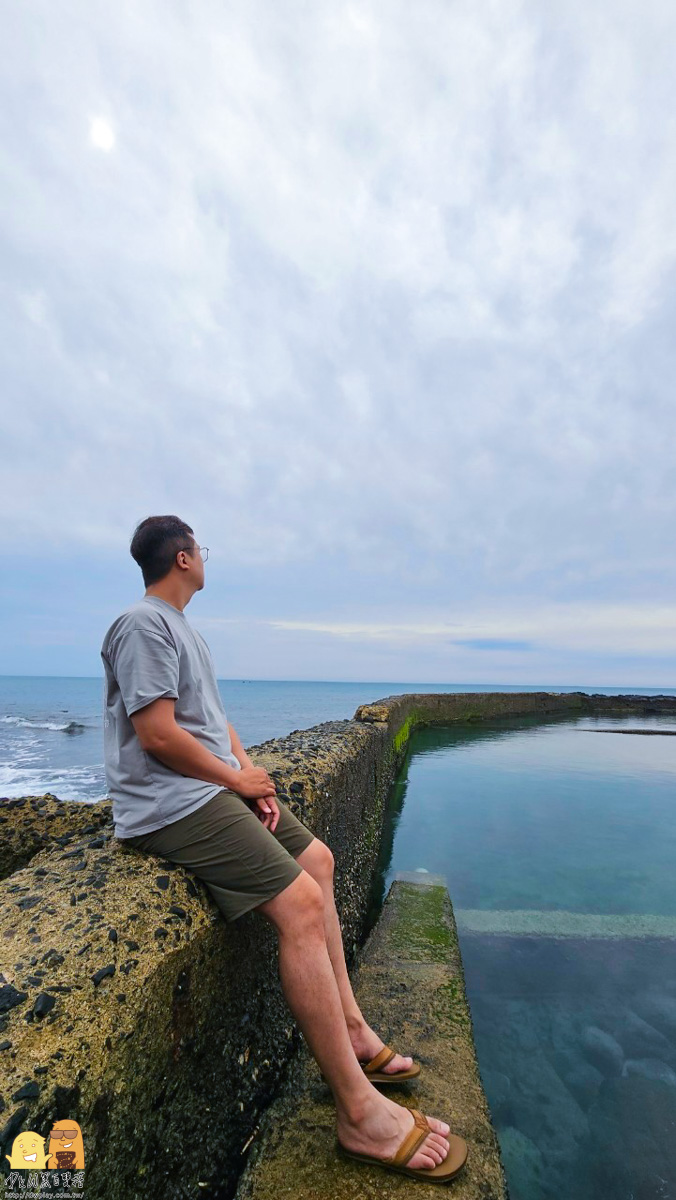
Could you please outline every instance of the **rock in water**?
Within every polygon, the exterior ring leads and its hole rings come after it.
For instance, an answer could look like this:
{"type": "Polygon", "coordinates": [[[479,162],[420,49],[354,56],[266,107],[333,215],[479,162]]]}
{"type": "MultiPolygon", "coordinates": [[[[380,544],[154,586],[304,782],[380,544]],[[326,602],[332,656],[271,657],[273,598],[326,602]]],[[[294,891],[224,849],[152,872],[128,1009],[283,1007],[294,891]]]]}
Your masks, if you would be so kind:
{"type": "Polygon", "coordinates": [[[676,1043],[676,999],[664,993],[659,992],[648,992],[635,1002],[633,1006],[642,1018],[657,1029],[672,1042],[676,1043]]]}
{"type": "Polygon", "coordinates": [[[676,1089],[676,1072],[665,1063],[657,1059],[645,1059],[637,1060],[627,1059],[624,1064],[622,1070],[622,1077],[625,1078],[630,1075],[639,1075],[647,1079],[661,1081],[676,1089]]]}
{"type": "Polygon", "coordinates": [[[629,1009],[620,1023],[613,1029],[613,1033],[630,1059],[659,1059],[676,1068],[676,1050],[670,1041],[650,1023],[629,1009]]]}
{"type": "Polygon", "coordinates": [[[606,1076],[619,1075],[622,1069],[624,1054],[622,1048],[614,1037],[596,1026],[588,1026],[585,1030],[582,1037],[582,1046],[587,1059],[606,1076]]]}

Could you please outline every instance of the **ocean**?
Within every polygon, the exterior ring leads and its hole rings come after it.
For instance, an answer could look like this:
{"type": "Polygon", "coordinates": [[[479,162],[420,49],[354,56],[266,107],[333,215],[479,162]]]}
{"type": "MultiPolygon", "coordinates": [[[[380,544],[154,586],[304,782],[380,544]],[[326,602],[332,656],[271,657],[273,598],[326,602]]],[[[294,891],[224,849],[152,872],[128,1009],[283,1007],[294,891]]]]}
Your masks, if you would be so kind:
{"type": "MultiPolygon", "coordinates": [[[[12,797],[49,792],[67,800],[94,801],[107,795],[103,762],[102,677],[83,678],[63,677],[0,676],[0,796],[12,797]]],[[[440,684],[401,682],[325,682],[221,680],[219,686],[228,718],[246,747],[330,720],[351,718],[359,705],[404,692],[565,691],[589,690],[606,694],[637,693],[649,695],[676,694],[675,689],[627,688],[588,688],[552,685],[440,684]]]]}

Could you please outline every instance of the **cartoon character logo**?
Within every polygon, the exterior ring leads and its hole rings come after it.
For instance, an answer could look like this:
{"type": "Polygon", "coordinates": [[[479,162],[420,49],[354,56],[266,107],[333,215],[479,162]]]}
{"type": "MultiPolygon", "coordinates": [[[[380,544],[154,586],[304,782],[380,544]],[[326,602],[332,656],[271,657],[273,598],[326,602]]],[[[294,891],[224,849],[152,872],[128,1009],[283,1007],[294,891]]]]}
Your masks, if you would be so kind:
{"type": "Polygon", "coordinates": [[[84,1148],[82,1134],[78,1123],[69,1119],[54,1122],[50,1135],[49,1147],[50,1153],[49,1169],[70,1170],[84,1168],[84,1148]]]}
{"type": "Polygon", "coordinates": [[[21,1169],[35,1170],[45,1168],[51,1155],[44,1152],[44,1137],[33,1131],[26,1131],[17,1135],[13,1142],[11,1155],[4,1155],[9,1161],[12,1170],[21,1169]]]}

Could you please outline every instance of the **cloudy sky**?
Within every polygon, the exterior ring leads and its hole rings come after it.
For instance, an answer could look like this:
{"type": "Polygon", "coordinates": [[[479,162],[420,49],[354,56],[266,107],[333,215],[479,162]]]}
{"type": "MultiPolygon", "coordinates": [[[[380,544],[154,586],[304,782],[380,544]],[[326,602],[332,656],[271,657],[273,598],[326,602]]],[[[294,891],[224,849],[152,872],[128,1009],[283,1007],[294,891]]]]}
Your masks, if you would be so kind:
{"type": "Polygon", "coordinates": [[[4,535],[0,673],[98,675],[101,637],[114,617],[144,589],[127,547],[136,522],[150,513],[177,512],[210,550],[206,585],[185,614],[208,637],[220,677],[676,687],[676,574],[673,555],[676,422],[676,8],[665,0],[485,0],[296,1],[144,0],[26,0],[4,8],[0,125],[0,353],[4,535]]]}

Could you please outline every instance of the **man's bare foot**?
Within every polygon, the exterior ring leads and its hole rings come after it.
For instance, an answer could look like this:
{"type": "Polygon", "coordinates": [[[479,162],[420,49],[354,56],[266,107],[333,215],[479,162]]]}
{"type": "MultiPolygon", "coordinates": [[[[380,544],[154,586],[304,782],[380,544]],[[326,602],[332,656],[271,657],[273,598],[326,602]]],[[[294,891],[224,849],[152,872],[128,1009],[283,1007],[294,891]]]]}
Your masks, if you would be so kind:
{"type": "MultiPolygon", "coordinates": [[[[362,1063],[370,1062],[383,1048],[385,1044],[382,1040],[365,1022],[348,1024],[350,1040],[358,1060],[362,1063]]],[[[413,1064],[413,1058],[396,1054],[393,1059],[378,1070],[395,1075],[410,1068],[413,1064]]]]}
{"type": "MultiPolygon", "coordinates": [[[[414,1126],[414,1118],[409,1110],[376,1093],[376,1098],[360,1121],[350,1121],[340,1112],[337,1117],[337,1137],[343,1147],[354,1152],[384,1159],[393,1156],[405,1137],[414,1126]]],[[[449,1151],[449,1141],[444,1135],[450,1132],[449,1124],[432,1117],[427,1117],[432,1131],[406,1165],[412,1168],[430,1168],[444,1161],[449,1151]]]]}

